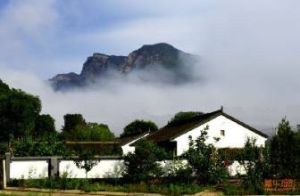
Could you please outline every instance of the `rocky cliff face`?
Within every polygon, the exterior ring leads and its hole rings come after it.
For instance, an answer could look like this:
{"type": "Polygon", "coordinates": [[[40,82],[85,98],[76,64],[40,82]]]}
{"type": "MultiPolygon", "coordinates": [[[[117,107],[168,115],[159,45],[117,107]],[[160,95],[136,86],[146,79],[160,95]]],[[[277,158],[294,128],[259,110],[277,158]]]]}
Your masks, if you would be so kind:
{"type": "MultiPolygon", "coordinates": [[[[83,66],[82,70],[80,74],[73,73],[63,74],[59,74],[49,80],[54,88],[54,89],[59,90],[69,89],[73,87],[83,87],[102,79],[106,77],[111,72],[124,75],[129,75],[134,72],[142,70],[148,72],[155,70],[159,72],[167,72],[169,76],[173,78],[172,80],[165,80],[171,82],[181,82],[188,81],[191,74],[189,69],[197,63],[199,57],[181,51],[166,43],[159,43],[152,45],[144,45],[139,49],[132,52],[127,56],[118,56],[95,53],[87,59],[83,66]]],[[[151,81],[151,78],[147,79],[151,81]]]]}

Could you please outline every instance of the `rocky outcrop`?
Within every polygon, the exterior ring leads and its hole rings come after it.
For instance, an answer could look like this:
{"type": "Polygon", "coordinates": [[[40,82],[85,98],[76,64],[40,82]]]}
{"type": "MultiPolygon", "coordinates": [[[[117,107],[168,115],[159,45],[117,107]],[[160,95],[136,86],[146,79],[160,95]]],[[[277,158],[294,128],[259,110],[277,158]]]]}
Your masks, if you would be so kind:
{"type": "Polygon", "coordinates": [[[162,70],[170,73],[169,76],[174,77],[174,81],[181,82],[188,81],[190,73],[190,68],[198,61],[198,57],[181,51],[170,45],[165,43],[159,43],[152,45],[144,45],[139,49],[132,52],[127,56],[122,56],[108,55],[99,53],[95,53],[87,59],[83,66],[82,70],[80,74],[73,73],[63,74],[59,74],[49,80],[54,88],[54,89],[59,90],[69,89],[73,87],[83,87],[102,79],[106,77],[109,72],[125,75],[132,73],[139,70],[149,71],[154,70],[162,70]]]}

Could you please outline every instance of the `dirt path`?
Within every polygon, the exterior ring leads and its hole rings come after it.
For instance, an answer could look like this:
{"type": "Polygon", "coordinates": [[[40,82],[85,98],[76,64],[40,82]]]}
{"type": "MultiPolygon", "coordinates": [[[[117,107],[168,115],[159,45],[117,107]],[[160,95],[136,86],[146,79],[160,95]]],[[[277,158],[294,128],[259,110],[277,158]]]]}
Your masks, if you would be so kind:
{"type": "Polygon", "coordinates": [[[50,196],[48,195],[55,196],[78,196],[82,195],[87,196],[96,196],[94,195],[101,196],[161,196],[160,194],[142,193],[134,193],[114,192],[91,192],[89,193],[81,191],[75,190],[53,190],[43,189],[27,188],[25,189],[21,188],[8,188],[4,190],[0,190],[0,194],[9,195],[26,196],[24,195],[37,196],[50,196]]]}

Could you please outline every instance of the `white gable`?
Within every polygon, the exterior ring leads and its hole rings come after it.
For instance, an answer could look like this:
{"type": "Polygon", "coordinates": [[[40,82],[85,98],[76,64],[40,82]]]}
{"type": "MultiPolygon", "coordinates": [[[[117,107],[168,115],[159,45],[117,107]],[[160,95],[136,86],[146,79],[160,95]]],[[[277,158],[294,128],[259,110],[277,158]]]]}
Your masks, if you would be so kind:
{"type": "Polygon", "coordinates": [[[149,135],[149,133],[146,133],[142,135],[141,136],[129,141],[129,142],[126,143],[121,146],[122,150],[122,154],[125,155],[127,155],[129,153],[133,153],[135,151],[135,147],[130,145],[137,141],[149,135]]]}
{"type": "Polygon", "coordinates": [[[211,120],[181,135],[174,138],[173,141],[177,141],[177,156],[182,154],[189,149],[189,136],[192,136],[193,141],[200,135],[200,131],[203,130],[208,125],[208,138],[207,143],[213,144],[218,148],[240,148],[244,147],[245,142],[247,138],[255,138],[257,146],[264,146],[267,139],[266,138],[239,124],[235,122],[223,115],[219,115],[211,120]],[[214,137],[221,138],[216,144],[214,137]]]}

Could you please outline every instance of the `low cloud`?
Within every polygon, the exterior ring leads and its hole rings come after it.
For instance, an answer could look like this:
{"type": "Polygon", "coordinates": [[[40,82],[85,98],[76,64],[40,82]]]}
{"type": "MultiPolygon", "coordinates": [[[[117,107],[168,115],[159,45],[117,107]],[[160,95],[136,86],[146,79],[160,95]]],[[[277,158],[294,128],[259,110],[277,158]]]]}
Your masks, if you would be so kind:
{"type": "Polygon", "coordinates": [[[248,80],[238,82],[236,79],[224,77],[218,79],[219,72],[215,73],[213,69],[208,70],[205,65],[199,64],[194,72],[206,75],[205,80],[198,80],[180,85],[176,85],[164,84],[165,78],[160,81],[159,77],[151,81],[149,78],[156,74],[152,72],[149,73],[140,71],[126,77],[122,77],[115,75],[104,79],[97,84],[90,86],[89,88],[64,92],[54,92],[47,82],[28,72],[19,72],[15,70],[0,70],[0,78],[15,88],[20,88],[35,95],[38,95],[42,101],[43,108],[42,112],[51,114],[56,120],[56,125],[59,130],[63,123],[63,115],[69,113],[81,113],[88,121],[108,124],[116,134],[121,133],[124,126],[135,119],[141,119],[152,120],[162,127],[177,111],[198,111],[209,112],[218,109],[223,105],[226,112],[258,128],[262,128],[267,132],[276,126],[280,119],[286,115],[293,123],[297,123],[297,112],[300,107],[297,103],[297,97],[292,97],[288,94],[283,94],[267,85],[259,85],[259,82],[248,80]],[[289,99],[289,104],[279,104],[283,101],[289,99]]]}

